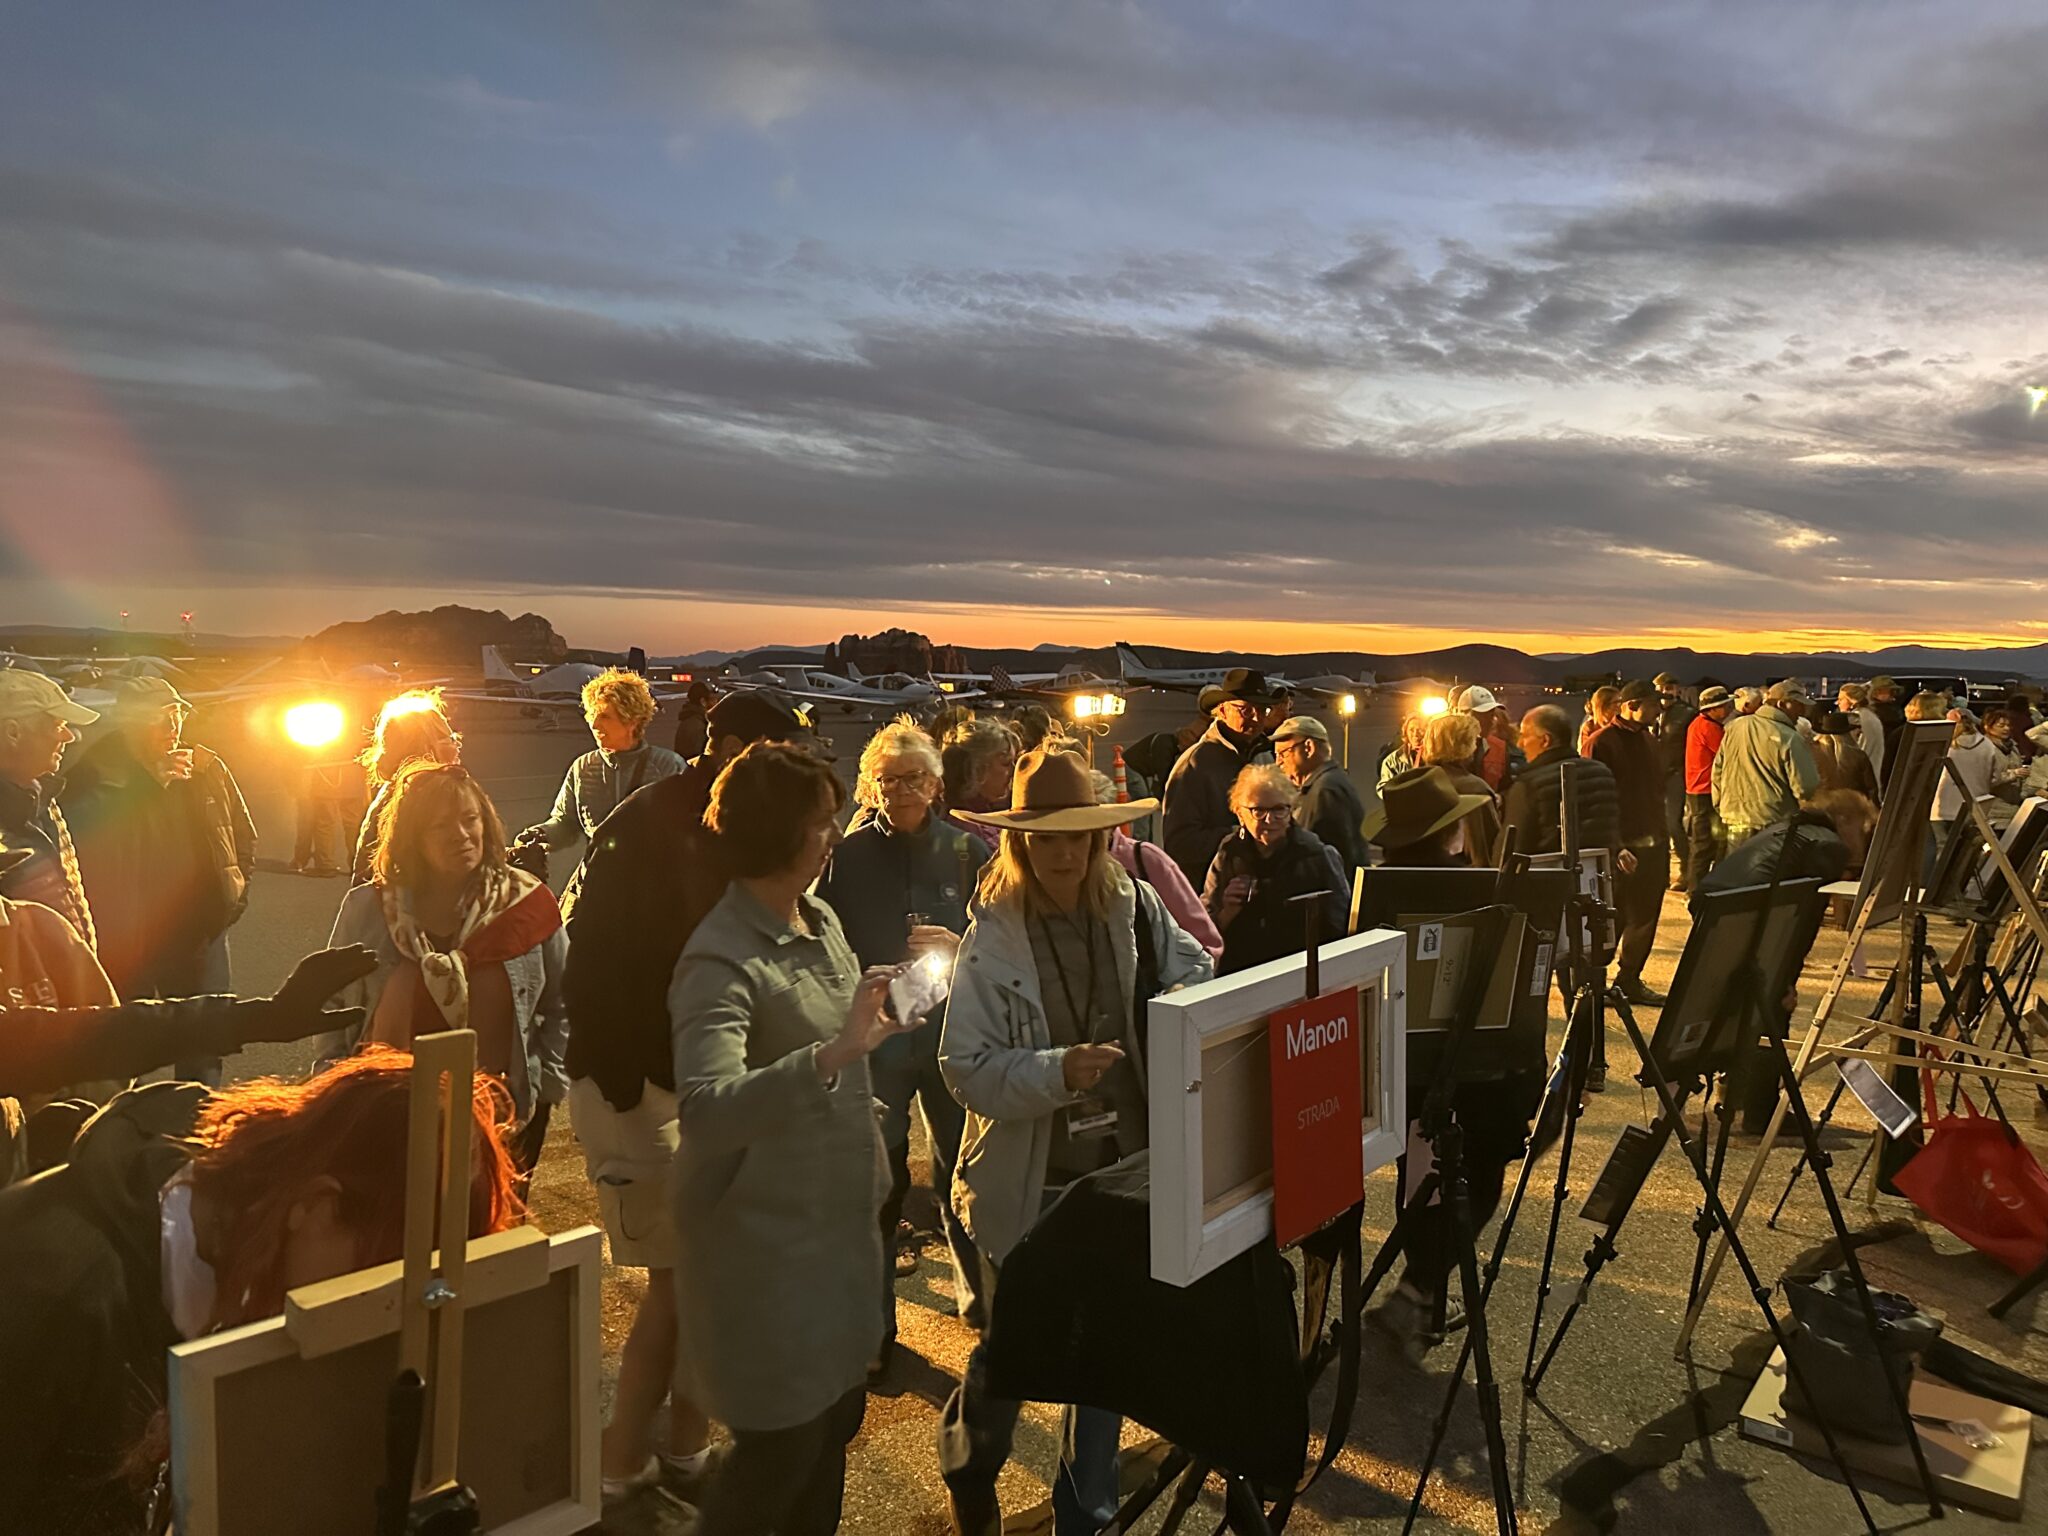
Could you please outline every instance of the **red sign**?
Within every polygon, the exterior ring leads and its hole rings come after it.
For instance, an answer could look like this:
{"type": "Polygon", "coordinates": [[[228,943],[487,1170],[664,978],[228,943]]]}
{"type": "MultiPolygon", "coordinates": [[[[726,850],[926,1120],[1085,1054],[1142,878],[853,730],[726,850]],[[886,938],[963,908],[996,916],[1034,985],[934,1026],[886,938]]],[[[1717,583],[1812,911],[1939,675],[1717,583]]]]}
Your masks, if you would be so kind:
{"type": "Polygon", "coordinates": [[[1361,1001],[1358,989],[1351,988],[1298,1003],[1269,1016],[1269,1033],[1276,1241],[1283,1246],[1300,1241],[1363,1198],[1362,1143],[1361,1001]]]}

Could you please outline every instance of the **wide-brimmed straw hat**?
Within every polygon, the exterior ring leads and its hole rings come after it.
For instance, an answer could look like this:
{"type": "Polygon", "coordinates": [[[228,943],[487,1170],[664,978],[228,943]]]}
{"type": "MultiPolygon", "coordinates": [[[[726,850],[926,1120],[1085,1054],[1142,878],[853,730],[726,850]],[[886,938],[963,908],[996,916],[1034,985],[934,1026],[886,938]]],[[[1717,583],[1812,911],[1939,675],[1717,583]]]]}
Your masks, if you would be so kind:
{"type": "Polygon", "coordinates": [[[1385,847],[1404,847],[1434,834],[1488,802],[1488,794],[1460,793],[1447,772],[1441,766],[1425,766],[1399,773],[1380,788],[1381,806],[1366,817],[1362,829],[1367,840],[1385,847]]]}
{"type": "Polygon", "coordinates": [[[959,810],[952,812],[959,819],[982,825],[1026,833],[1070,833],[1106,830],[1139,820],[1157,810],[1159,801],[1150,798],[1110,804],[1098,804],[1088,767],[1081,758],[1067,751],[1039,749],[1025,754],[1015,766],[1011,809],[980,813],[959,810]]]}

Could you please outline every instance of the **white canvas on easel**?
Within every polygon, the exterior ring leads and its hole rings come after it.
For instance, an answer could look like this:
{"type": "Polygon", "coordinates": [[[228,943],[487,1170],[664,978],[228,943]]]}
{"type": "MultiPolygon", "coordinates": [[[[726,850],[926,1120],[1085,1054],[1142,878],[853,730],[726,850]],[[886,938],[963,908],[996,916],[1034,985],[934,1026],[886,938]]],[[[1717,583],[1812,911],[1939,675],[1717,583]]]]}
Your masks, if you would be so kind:
{"type": "MultiPolygon", "coordinates": [[[[1186,1286],[1271,1235],[1273,1228],[1272,1150],[1268,1018],[1304,996],[1307,959],[1299,954],[1150,1000],[1148,1022],[1148,1075],[1151,1157],[1151,1274],[1165,1283],[1186,1286]]],[[[1358,987],[1361,1000],[1362,1116],[1360,1134],[1366,1174],[1395,1161],[1406,1142],[1405,999],[1408,935],[1399,929],[1380,929],[1334,941],[1319,950],[1320,994],[1358,987]]]]}

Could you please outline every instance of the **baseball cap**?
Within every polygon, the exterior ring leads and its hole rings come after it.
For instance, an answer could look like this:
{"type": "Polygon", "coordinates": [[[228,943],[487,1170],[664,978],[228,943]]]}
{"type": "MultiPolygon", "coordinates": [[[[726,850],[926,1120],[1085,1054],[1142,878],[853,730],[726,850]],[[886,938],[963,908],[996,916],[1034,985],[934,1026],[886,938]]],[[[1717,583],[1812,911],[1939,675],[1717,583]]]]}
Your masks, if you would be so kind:
{"type": "Polygon", "coordinates": [[[1624,703],[1655,700],[1660,697],[1657,688],[1651,683],[1640,679],[1626,683],[1619,694],[1619,702],[1624,703]]]}
{"type": "Polygon", "coordinates": [[[1310,716],[1298,715],[1287,718],[1273,734],[1271,739],[1274,743],[1303,738],[1311,739],[1327,747],[1331,742],[1326,728],[1322,722],[1310,716]]]}
{"type": "Polygon", "coordinates": [[[1658,674],[1653,680],[1654,686],[1661,690],[1667,690],[1681,686],[1681,681],[1677,675],[1667,671],[1658,674]]]}
{"type": "Polygon", "coordinates": [[[0,719],[16,719],[43,714],[51,715],[69,725],[79,726],[91,724],[99,718],[98,713],[72,700],[58,684],[43,674],[20,668],[0,669],[0,719]]]}
{"type": "Polygon", "coordinates": [[[1501,707],[1489,689],[1480,685],[1472,685],[1465,689],[1462,699],[1454,706],[1461,712],[1473,715],[1490,713],[1501,707]]]}
{"type": "Polygon", "coordinates": [[[189,712],[192,706],[166,679],[154,676],[113,679],[105,687],[112,699],[111,712],[117,716],[140,716],[168,706],[174,706],[189,712]]]}

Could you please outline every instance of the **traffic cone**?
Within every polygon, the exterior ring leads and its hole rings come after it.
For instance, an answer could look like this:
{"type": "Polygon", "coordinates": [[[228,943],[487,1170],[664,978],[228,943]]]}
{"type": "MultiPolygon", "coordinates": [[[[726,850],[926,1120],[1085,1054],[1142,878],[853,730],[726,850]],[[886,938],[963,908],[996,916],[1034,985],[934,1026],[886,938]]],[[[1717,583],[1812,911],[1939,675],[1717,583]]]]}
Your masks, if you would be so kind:
{"type": "Polygon", "coordinates": [[[1113,748],[1112,780],[1115,791],[1116,803],[1128,803],[1130,799],[1128,788],[1126,767],[1121,747],[1117,746],[1113,748]]]}

